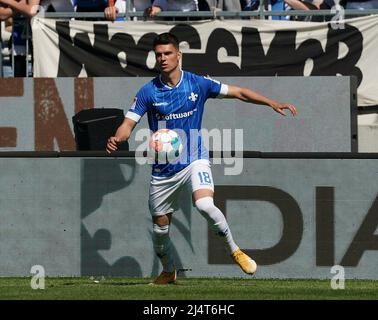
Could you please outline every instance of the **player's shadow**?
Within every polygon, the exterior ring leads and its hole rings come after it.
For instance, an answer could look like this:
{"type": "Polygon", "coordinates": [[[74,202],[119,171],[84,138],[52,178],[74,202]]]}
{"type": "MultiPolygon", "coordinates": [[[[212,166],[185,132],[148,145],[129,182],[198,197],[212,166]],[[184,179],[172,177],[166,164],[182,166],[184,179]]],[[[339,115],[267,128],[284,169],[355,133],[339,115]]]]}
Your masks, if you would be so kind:
{"type": "Polygon", "coordinates": [[[142,271],[139,263],[132,256],[124,256],[120,258],[114,263],[111,265],[104,259],[98,251],[101,250],[109,250],[111,246],[111,233],[105,229],[100,229],[96,231],[92,238],[82,223],[81,231],[82,239],[82,259],[81,272],[83,276],[90,275],[119,276],[142,277],[142,271]]]}
{"type": "MultiPolygon", "coordinates": [[[[132,181],[135,174],[135,160],[117,160],[82,159],[81,182],[81,218],[82,220],[98,209],[101,205],[104,197],[108,194],[126,188],[132,181]],[[126,167],[127,177],[125,177],[121,169],[121,165],[126,167]]],[[[142,276],[142,271],[139,263],[133,257],[127,256],[120,257],[114,264],[110,264],[100,255],[99,250],[110,250],[112,243],[112,235],[110,231],[99,226],[97,231],[91,236],[83,222],[81,225],[81,272],[82,276],[93,275],[120,276],[133,276],[138,277],[142,276]]]]}

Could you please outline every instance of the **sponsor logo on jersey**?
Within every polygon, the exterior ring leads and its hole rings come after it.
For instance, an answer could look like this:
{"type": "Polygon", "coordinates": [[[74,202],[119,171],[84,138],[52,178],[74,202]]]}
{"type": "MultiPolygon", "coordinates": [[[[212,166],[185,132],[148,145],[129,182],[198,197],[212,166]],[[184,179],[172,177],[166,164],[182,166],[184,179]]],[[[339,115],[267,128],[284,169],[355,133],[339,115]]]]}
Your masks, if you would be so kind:
{"type": "Polygon", "coordinates": [[[161,106],[165,106],[169,104],[166,102],[154,102],[152,105],[155,107],[161,106]]]}
{"type": "Polygon", "coordinates": [[[180,113],[174,113],[166,115],[161,115],[160,113],[156,113],[156,116],[157,120],[167,120],[165,121],[172,120],[186,118],[192,116],[197,110],[197,108],[194,109],[186,112],[180,113]]]}

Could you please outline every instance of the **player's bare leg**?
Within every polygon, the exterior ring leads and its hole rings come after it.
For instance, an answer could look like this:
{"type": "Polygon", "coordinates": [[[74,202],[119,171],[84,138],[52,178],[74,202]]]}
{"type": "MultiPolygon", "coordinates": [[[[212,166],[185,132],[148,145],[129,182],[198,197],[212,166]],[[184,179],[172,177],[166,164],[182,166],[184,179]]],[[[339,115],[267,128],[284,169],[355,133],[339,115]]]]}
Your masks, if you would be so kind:
{"type": "Polygon", "coordinates": [[[157,216],[153,217],[153,237],[154,249],[162,264],[163,270],[159,276],[154,280],[152,284],[163,285],[175,282],[176,278],[176,270],[174,265],[172,249],[172,245],[169,236],[169,229],[171,221],[172,214],[167,214],[165,215],[157,216]]]}
{"type": "Polygon", "coordinates": [[[213,198],[214,192],[209,189],[201,189],[194,191],[192,195],[193,201],[200,212],[206,219],[210,225],[212,229],[224,242],[226,248],[229,252],[234,261],[238,264],[245,273],[253,275],[256,272],[257,266],[256,262],[243,252],[235,243],[233,239],[231,231],[225,218],[222,212],[214,205],[213,198]]]}

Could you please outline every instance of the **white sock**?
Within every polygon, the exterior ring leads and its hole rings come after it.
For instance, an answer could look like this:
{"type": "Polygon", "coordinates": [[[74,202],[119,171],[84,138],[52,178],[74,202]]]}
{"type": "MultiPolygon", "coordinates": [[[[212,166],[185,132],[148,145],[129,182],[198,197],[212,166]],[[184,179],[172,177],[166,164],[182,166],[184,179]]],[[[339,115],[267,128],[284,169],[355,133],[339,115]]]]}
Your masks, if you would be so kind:
{"type": "Polygon", "coordinates": [[[169,225],[162,226],[156,225],[158,224],[153,224],[153,238],[152,236],[154,247],[155,252],[161,262],[163,267],[163,271],[170,272],[174,271],[175,266],[174,265],[172,246],[169,235],[169,225]]]}
{"type": "Polygon", "coordinates": [[[214,204],[212,197],[203,197],[195,202],[195,204],[200,213],[203,215],[210,225],[211,229],[215,232],[215,234],[221,238],[224,242],[225,247],[230,254],[237,250],[239,248],[234,241],[232,235],[231,231],[227,222],[223,214],[214,204]]]}

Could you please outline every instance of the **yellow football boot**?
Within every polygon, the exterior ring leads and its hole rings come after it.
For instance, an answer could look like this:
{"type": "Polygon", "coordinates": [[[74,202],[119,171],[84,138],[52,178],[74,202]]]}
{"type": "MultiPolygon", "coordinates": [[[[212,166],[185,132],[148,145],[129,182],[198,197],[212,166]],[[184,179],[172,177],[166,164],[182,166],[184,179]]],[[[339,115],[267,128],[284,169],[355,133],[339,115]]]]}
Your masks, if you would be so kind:
{"type": "Polygon", "coordinates": [[[175,269],[173,272],[168,272],[162,271],[161,274],[150,284],[159,285],[164,285],[176,282],[177,274],[175,269]]]}
{"type": "Polygon", "coordinates": [[[252,275],[256,272],[257,268],[257,266],[256,262],[249,257],[249,256],[239,249],[236,250],[236,251],[231,254],[231,256],[233,259],[240,267],[245,273],[252,275]]]}

